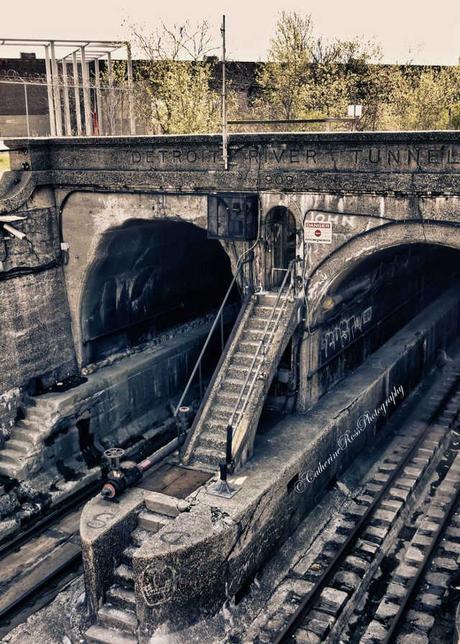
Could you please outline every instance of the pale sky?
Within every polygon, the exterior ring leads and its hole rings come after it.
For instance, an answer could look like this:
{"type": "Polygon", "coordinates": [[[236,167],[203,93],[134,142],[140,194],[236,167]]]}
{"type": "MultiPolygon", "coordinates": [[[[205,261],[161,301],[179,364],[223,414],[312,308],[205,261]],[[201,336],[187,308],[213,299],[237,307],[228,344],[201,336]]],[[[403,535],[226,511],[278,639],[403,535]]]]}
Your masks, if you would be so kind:
{"type": "MultiPolygon", "coordinates": [[[[295,10],[300,13],[311,13],[317,32],[328,38],[346,39],[359,35],[379,41],[383,48],[385,62],[406,62],[409,57],[418,64],[456,64],[460,56],[460,0],[439,0],[435,2],[423,0],[311,0],[304,2],[293,0],[268,0],[258,5],[250,0],[233,0],[227,3],[214,0],[190,0],[186,2],[175,0],[79,0],[72,2],[49,0],[3,0],[0,27],[0,37],[29,38],[125,39],[129,33],[124,21],[142,25],[153,30],[161,23],[180,23],[188,19],[192,22],[206,19],[210,24],[218,42],[221,17],[224,12],[227,17],[228,58],[239,60],[263,60],[280,10],[295,10]]],[[[6,48],[0,48],[0,57],[7,57],[6,48]]]]}

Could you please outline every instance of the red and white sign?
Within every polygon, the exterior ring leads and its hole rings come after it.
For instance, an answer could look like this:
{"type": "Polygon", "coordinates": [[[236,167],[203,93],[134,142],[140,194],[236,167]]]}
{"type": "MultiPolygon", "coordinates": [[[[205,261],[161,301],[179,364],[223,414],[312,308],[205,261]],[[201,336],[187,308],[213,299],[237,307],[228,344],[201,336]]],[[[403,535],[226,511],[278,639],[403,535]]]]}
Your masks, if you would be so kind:
{"type": "Polygon", "coordinates": [[[309,243],[319,243],[332,244],[332,222],[316,221],[306,221],[305,224],[305,241],[309,243]]]}

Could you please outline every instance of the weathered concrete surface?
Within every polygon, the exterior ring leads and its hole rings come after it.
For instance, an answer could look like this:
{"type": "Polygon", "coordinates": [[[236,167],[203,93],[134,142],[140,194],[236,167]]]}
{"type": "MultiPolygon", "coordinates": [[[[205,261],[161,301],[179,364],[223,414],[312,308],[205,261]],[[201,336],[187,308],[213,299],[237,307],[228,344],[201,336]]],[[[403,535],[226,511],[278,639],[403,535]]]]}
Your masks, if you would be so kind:
{"type": "Polygon", "coordinates": [[[10,449],[8,442],[0,453],[0,473],[21,480],[37,475],[43,467],[53,468],[60,463],[85,473],[88,466],[94,467],[94,463],[85,464],[82,454],[82,440],[79,435],[78,422],[87,420],[87,436],[99,451],[113,445],[122,445],[131,438],[141,435],[170,417],[169,401],[179,396],[186,381],[189,365],[194,363],[210,327],[210,322],[204,322],[194,328],[187,327],[182,334],[177,328],[174,337],[164,337],[161,343],[147,348],[142,352],[124,358],[109,366],[87,375],[87,381],[64,392],[48,393],[37,398],[37,406],[31,408],[36,415],[30,419],[26,416],[27,425],[20,423],[12,429],[12,438],[16,439],[18,432],[25,444],[24,430],[29,431],[28,450],[20,452],[10,449]],[[36,414],[39,406],[41,415],[36,414]]]}
{"type": "MultiPolygon", "coordinates": [[[[324,396],[308,415],[289,417],[276,426],[276,432],[259,436],[255,446],[255,455],[235,482],[242,487],[232,499],[211,496],[204,487],[190,497],[191,509],[177,516],[173,525],[162,528],[140,547],[133,556],[138,617],[145,632],[152,632],[161,624],[167,623],[173,630],[183,628],[191,621],[218,608],[227,596],[233,596],[259,567],[273,548],[296,527],[304,514],[314,506],[316,496],[333,476],[337,475],[372,441],[376,431],[384,425],[386,418],[408,394],[431,366],[437,353],[458,335],[460,302],[458,288],[452,288],[397,334],[348,379],[324,396]],[[386,411],[382,412],[382,403],[389,400],[386,411]]],[[[90,518],[101,510],[95,501],[87,507],[85,517],[90,518]]],[[[122,498],[114,512],[119,516],[131,511],[122,498]]],[[[96,596],[102,592],[100,580],[93,577],[91,592],[96,596]]],[[[85,548],[92,549],[91,540],[85,540],[85,548]]]]}
{"type": "Polygon", "coordinates": [[[13,279],[3,280],[0,274],[0,425],[13,426],[18,406],[21,400],[20,389],[34,378],[40,378],[45,386],[76,374],[77,370],[73,346],[63,272],[60,262],[58,226],[53,190],[46,188],[40,188],[34,192],[15,214],[22,216],[23,212],[28,218],[20,225],[34,246],[32,250],[26,243],[14,238],[4,241],[2,259],[4,272],[25,269],[41,265],[49,265],[48,270],[36,274],[18,275],[13,279]]]}
{"type": "MultiPolygon", "coordinates": [[[[333,280],[357,261],[380,249],[404,243],[434,243],[459,248],[460,133],[451,132],[246,134],[230,136],[230,170],[223,171],[219,136],[116,137],[110,138],[8,140],[14,170],[3,175],[0,190],[0,212],[28,215],[27,221],[17,225],[26,231],[37,249],[41,238],[52,246],[39,258],[60,260],[59,241],[70,243],[69,264],[64,268],[67,292],[63,288],[61,268],[42,273],[35,279],[29,276],[2,283],[3,302],[30,298],[30,288],[34,289],[34,300],[41,298],[40,318],[55,320],[59,330],[43,329],[34,335],[66,359],[52,362],[50,351],[39,351],[48,357],[43,365],[35,354],[30,366],[5,379],[5,392],[22,387],[32,375],[44,374],[46,378],[62,378],[76,370],[74,348],[81,362],[80,311],[82,289],[102,233],[132,218],[185,220],[203,228],[206,220],[206,196],[214,191],[248,190],[260,193],[262,225],[273,207],[282,205],[289,209],[297,220],[297,254],[304,258],[309,303],[316,308],[333,280]],[[302,241],[304,221],[317,218],[334,223],[333,245],[307,246],[302,241]],[[58,215],[62,216],[62,240],[58,234],[58,215]],[[39,219],[38,210],[46,216],[52,227],[39,219]],[[73,335],[69,331],[69,309],[73,335]]],[[[256,248],[256,284],[263,286],[267,256],[261,244],[256,248]]],[[[10,250],[22,254],[21,264],[38,265],[37,258],[16,240],[6,241],[10,250]]],[[[25,358],[2,333],[0,343],[8,346],[9,364],[25,358]]],[[[305,396],[299,396],[299,409],[305,406],[305,396]]]]}
{"type": "Polygon", "coordinates": [[[69,261],[64,270],[75,346],[79,363],[82,363],[81,332],[81,321],[82,301],[84,297],[88,279],[101,253],[100,245],[104,234],[122,225],[131,219],[150,221],[174,221],[191,223],[203,229],[207,227],[207,202],[205,196],[192,195],[188,196],[90,192],[73,192],[65,200],[65,192],[61,189],[57,197],[62,200],[62,217],[63,237],[71,246],[69,261]]]}

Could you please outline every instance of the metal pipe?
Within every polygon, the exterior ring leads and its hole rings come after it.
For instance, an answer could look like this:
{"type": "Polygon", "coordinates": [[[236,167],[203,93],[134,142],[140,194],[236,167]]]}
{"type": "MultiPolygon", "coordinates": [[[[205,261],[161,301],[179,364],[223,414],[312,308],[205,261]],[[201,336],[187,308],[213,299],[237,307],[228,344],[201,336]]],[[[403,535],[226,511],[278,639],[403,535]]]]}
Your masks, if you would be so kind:
{"type": "Polygon", "coordinates": [[[80,99],[79,78],[77,58],[76,51],[74,51],[72,55],[73,76],[74,86],[75,107],[76,117],[77,133],[80,137],[82,134],[81,108],[80,99]]]}
{"type": "Polygon", "coordinates": [[[55,52],[55,44],[52,40],[50,44],[51,64],[51,68],[53,88],[54,103],[54,107],[56,124],[56,136],[62,136],[63,132],[62,127],[62,123],[61,104],[59,82],[59,76],[58,69],[55,52]]]}
{"type": "Polygon", "coordinates": [[[223,14],[221,31],[222,37],[222,149],[224,169],[228,171],[228,146],[227,123],[227,107],[226,84],[226,16],[223,14]]]}
{"type": "Polygon", "coordinates": [[[180,441],[178,437],[176,437],[168,443],[158,450],[153,453],[153,454],[137,464],[137,467],[144,473],[154,465],[173,452],[180,447],[180,441]]]}
{"type": "Polygon", "coordinates": [[[129,92],[128,95],[129,112],[130,132],[131,136],[136,134],[136,128],[134,111],[133,88],[133,73],[132,62],[131,47],[129,43],[126,43],[127,55],[127,65],[128,87],[129,92]]]}
{"type": "Polygon", "coordinates": [[[48,47],[49,46],[45,46],[45,61],[46,77],[47,85],[48,107],[49,115],[50,133],[52,137],[56,136],[56,128],[55,115],[53,93],[52,82],[52,77],[49,52],[48,47]]]}
{"type": "Polygon", "coordinates": [[[91,110],[91,101],[90,94],[88,65],[86,62],[86,54],[84,45],[81,49],[81,66],[82,72],[83,90],[84,108],[84,112],[85,132],[86,136],[90,136],[92,133],[91,110]]]}
{"type": "Polygon", "coordinates": [[[63,84],[64,106],[65,128],[65,133],[67,136],[71,136],[72,132],[70,112],[69,93],[68,81],[67,72],[67,64],[65,60],[61,61],[62,66],[63,84]]]}
{"type": "Polygon", "coordinates": [[[138,464],[131,461],[120,461],[125,451],[119,448],[113,448],[106,450],[105,455],[111,465],[111,469],[101,490],[101,496],[105,499],[110,501],[120,494],[128,488],[136,484],[150,468],[180,447],[180,439],[177,437],[171,441],[138,464]]]}
{"type": "Polygon", "coordinates": [[[95,67],[95,75],[96,97],[96,106],[98,134],[100,136],[103,132],[103,124],[102,105],[102,101],[100,83],[100,75],[99,60],[95,59],[94,63],[95,67]]]}

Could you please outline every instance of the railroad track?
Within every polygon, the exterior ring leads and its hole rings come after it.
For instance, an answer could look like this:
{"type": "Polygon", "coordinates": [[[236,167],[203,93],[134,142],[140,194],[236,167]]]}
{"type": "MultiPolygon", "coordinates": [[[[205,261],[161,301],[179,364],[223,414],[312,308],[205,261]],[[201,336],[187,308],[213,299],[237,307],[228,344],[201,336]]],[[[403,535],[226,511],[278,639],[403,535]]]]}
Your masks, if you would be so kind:
{"type": "MultiPolygon", "coordinates": [[[[460,443],[452,430],[459,425],[460,395],[460,365],[456,362],[445,369],[446,376],[432,388],[418,411],[418,421],[402,428],[400,444],[386,455],[365,489],[346,510],[335,534],[303,574],[293,573],[291,580],[294,591],[288,594],[277,615],[271,615],[284,626],[275,633],[262,630],[253,641],[283,643],[287,642],[376,644],[396,642],[399,634],[407,630],[407,619],[423,632],[435,619],[426,617],[441,601],[442,594],[436,584],[428,584],[424,602],[416,603],[422,583],[433,566],[439,574],[439,565],[451,566],[451,575],[456,569],[454,559],[439,555],[442,540],[455,552],[460,551],[460,518],[454,516],[460,498],[460,443]],[[393,562],[393,569],[383,584],[380,566],[390,561],[395,544],[403,544],[393,562]],[[378,604],[369,600],[369,587],[375,582],[376,572],[381,587],[378,604]],[[415,524],[411,520],[415,511],[418,518],[415,524]],[[424,503],[426,507],[426,516],[420,508],[424,503]]],[[[442,580],[449,578],[444,569],[442,580]]]]}
{"type": "MultiPolygon", "coordinates": [[[[82,557],[79,534],[79,523],[81,511],[88,500],[101,490],[100,476],[97,480],[92,479],[88,484],[54,505],[46,515],[24,526],[20,533],[0,542],[0,640],[13,628],[24,621],[29,616],[50,602],[76,577],[82,573],[82,557]]],[[[175,425],[171,422],[165,425],[166,429],[162,435],[151,440],[146,440],[127,449],[127,457],[139,461],[152,451],[152,447],[159,450],[168,441],[175,425]]]]}

